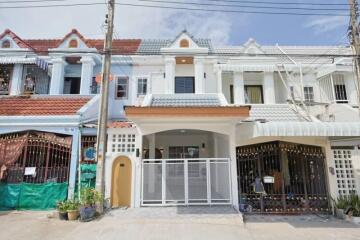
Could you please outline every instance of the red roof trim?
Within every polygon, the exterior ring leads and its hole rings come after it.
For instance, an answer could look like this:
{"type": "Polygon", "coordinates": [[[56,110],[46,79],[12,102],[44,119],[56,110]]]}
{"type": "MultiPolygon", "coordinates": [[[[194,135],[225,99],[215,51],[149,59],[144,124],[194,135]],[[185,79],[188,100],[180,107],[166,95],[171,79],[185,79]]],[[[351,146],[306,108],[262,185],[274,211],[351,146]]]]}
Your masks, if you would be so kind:
{"type": "Polygon", "coordinates": [[[6,36],[7,35],[9,35],[13,40],[14,41],[15,41],[18,46],[22,48],[27,48],[35,50],[28,44],[28,43],[23,40],[13,32],[9,29],[6,29],[0,36],[0,40],[6,36]]]}
{"type": "Polygon", "coordinates": [[[87,42],[87,41],[83,35],[79,33],[80,32],[76,29],[72,29],[71,31],[62,38],[60,42],[57,46],[58,47],[67,39],[72,35],[75,34],[80,39],[84,42],[87,47],[90,47],[87,42]]]}
{"type": "MultiPolygon", "coordinates": [[[[87,47],[96,49],[99,51],[103,50],[104,44],[104,39],[87,39],[82,35],[81,35],[77,29],[73,29],[61,39],[30,39],[22,40],[14,33],[11,30],[7,29],[0,35],[0,39],[4,37],[5,35],[10,34],[15,41],[20,43],[21,47],[28,48],[32,49],[39,54],[47,54],[48,50],[53,48],[57,48],[67,39],[73,34],[77,35],[86,45],[87,47]]],[[[135,54],[137,51],[141,43],[141,39],[113,39],[113,53],[118,55],[125,54],[135,54]]]]}
{"type": "Polygon", "coordinates": [[[76,115],[78,110],[80,110],[92,97],[65,97],[61,96],[57,97],[50,97],[46,96],[42,97],[33,97],[18,96],[14,97],[0,97],[0,116],[53,116],[76,115]]]}

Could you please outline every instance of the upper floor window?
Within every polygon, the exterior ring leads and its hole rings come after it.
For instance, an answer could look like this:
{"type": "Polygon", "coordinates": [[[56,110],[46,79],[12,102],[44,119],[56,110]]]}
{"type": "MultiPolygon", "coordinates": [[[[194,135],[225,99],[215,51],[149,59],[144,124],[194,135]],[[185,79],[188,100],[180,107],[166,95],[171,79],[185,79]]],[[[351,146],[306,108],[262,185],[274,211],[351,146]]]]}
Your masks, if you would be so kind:
{"type": "Polygon", "coordinates": [[[314,102],[314,96],[313,87],[307,86],[309,87],[304,87],[304,98],[305,102],[314,102]]]}
{"type": "Polygon", "coordinates": [[[262,86],[252,85],[246,85],[244,86],[245,90],[245,102],[251,104],[260,104],[264,103],[263,100],[263,91],[262,86]]]}
{"type": "Polygon", "coordinates": [[[68,47],[71,48],[78,48],[78,41],[75,39],[71,39],[73,40],[70,40],[68,47]]]}
{"type": "Polygon", "coordinates": [[[182,39],[180,42],[180,47],[183,48],[189,48],[189,41],[186,39],[182,39]]]}
{"type": "Polygon", "coordinates": [[[147,91],[147,78],[138,78],[138,80],[137,91],[138,95],[146,95],[147,91]]]}
{"type": "Polygon", "coordinates": [[[195,93],[194,78],[195,77],[175,77],[175,93],[195,93]]]}
{"type": "Polygon", "coordinates": [[[13,69],[12,65],[0,65],[0,95],[7,95],[9,92],[10,82],[13,69]]]}
{"type": "Polygon", "coordinates": [[[116,81],[116,98],[120,98],[124,99],[128,98],[128,78],[126,77],[118,77],[116,81]]]}
{"type": "Polygon", "coordinates": [[[2,48],[10,48],[11,46],[11,44],[9,40],[4,40],[1,45],[2,48]]]}

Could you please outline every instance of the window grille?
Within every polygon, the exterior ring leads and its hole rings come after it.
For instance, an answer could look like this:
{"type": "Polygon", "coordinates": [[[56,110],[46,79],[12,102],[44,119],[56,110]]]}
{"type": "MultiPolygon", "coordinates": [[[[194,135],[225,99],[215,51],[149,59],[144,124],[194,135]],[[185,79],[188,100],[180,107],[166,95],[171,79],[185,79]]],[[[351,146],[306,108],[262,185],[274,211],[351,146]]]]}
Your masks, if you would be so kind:
{"type": "Polygon", "coordinates": [[[311,86],[307,87],[304,87],[304,98],[305,102],[314,102],[314,96],[313,87],[309,87],[311,86]]]}
{"type": "Polygon", "coordinates": [[[112,141],[111,150],[112,152],[131,153],[135,152],[135,148],[136,136],[135,134],[113,134],[112,137],[112,141]]]}
{"type": "Polygon", "coordinates": [[[339,195],[349,195],[356,192],[356,186],[354,174],[354,171],[352,163],[352,154],[353,150],[347,149],[334,149],[333,152],[335,167],[335,172],[336,174],[338,191],[339,195]]]}

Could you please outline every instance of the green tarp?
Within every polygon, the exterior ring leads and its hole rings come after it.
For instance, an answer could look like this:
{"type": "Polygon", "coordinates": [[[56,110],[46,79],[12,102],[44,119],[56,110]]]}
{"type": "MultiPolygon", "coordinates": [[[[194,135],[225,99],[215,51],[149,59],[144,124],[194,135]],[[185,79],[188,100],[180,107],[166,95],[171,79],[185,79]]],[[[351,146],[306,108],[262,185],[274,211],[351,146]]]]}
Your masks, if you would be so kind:
{"type": "Polygon", "coordinates": [[[37,210],[42,210],[51,209],[55,208],[56,202],[67,199],[68,183],[49,183],[39,184],[21,183],[19,184],[0,184],[0,210],[9,210],[13,209],[22,210],[28,209],[37,210]]]}

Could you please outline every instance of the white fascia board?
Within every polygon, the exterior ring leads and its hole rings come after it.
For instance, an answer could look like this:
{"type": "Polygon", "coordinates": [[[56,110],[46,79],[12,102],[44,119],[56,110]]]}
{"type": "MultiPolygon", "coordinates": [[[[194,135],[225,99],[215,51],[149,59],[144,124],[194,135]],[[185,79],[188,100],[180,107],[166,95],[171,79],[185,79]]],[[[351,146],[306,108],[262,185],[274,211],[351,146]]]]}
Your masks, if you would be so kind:
{"type": "Polygon", "coordinates": [[[181,55],[185,55],[204,54],[208,54],[209,50],[208,48],[161,48],[161,53],[168,54],[166,53],[181,55]]]}
{"type": "Polygon", "coordinates": [[[66,53],[64,54],[69,53],[86,53],[90,52],[92,53],[96,53],[99,51],[95,48],[52,48],[48,50],[50,54],[51,53],[59,51],[66,53]]]}
{"type": "Polygon", "coordinates": [[[253,127],[255,127],[254,132],[254,137],[265,136],[301,136],[324,137],[329,137],[334,136],[343,137],[360,136],[360,122],[269,122],[265,123],[255,122],[253,127]]]}
{"type": "Polygon", "coordinates": [[[0,127],[4,127],[25,126],[44,126],[65,127],[75,127],[79,125],[80,121],[80,116],[76,115],[64,115],[62,116],[4,116],[0,117],[0,127]]]}

